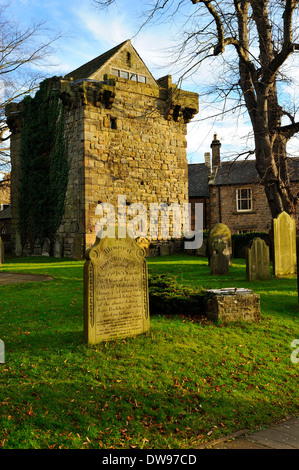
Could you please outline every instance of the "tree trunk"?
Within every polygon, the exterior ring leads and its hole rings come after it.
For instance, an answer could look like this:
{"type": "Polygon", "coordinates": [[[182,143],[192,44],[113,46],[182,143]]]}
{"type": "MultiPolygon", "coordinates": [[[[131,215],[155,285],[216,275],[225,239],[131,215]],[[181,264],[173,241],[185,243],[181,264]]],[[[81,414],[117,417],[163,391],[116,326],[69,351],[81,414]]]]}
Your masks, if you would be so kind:
{"type": "Polygon", "coordinates": [[[284,210],[291,215],[295,213],[295,203],[290,190],[287,164],[286,141],[282,136],[278,135],[273,143],[268,131],[264,131],[255,129],[256,163],[256,167],[261,180],[261,183],[264,187],[272,217],[275,218],[284,210]]]}

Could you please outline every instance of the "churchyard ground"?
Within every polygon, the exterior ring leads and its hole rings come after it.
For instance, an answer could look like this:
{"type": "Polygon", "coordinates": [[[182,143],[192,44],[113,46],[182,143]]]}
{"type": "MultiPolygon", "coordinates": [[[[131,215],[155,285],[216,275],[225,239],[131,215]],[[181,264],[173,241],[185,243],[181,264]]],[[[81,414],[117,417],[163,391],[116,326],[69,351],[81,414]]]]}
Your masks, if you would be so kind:
{"type": "Polygon", "coordinates": [[[298,414],[298,386],[299,364],[291,360],[291,342],[299,337],[297,283],[296,276],[257,282],[246,282],[245,260],[234,259],[228,274],[223,276],[212,276],[206,259],[184,255],[173,255],[147,259],[150,277],[160,274],[175,277],[179,285],[196,288],[247,287],[260,295],[261,323],[241,322],[218,326],[201,316],[177,315],[174,310],[171,315],[152,314],[150,330],[139,336],[92,345],[85,345],[83,335],[83,262],[63,259],[30,257],[7,259],[0,272],[34,273],[52,276],[55,280],[49,281],[0,286],[0,338],[5,342],[5,363],[0,364],[0,448],[7,449],[81,449],[85,448],[190,449],[203,443],[243,429],[257,429],[261,426],[271,424],[287,416],[298,414]]]}

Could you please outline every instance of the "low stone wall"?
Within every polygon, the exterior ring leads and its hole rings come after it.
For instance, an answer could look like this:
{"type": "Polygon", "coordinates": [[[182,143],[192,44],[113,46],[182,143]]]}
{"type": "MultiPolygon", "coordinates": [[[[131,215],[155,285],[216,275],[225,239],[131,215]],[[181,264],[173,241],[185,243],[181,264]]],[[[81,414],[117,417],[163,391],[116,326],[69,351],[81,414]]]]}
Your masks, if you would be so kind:
{"type": "Polygon", "coordinates": [[[205,303],[206,314],[209,319],[216,322],[219,321],[225,323],[236,321],[245,321],[260,322],[261,318],[260,307],[260,295],[254,293],[251,289],[247,289],[227,288],[225,289],[221,289],[207,290],[206,294],[205,303]]]}

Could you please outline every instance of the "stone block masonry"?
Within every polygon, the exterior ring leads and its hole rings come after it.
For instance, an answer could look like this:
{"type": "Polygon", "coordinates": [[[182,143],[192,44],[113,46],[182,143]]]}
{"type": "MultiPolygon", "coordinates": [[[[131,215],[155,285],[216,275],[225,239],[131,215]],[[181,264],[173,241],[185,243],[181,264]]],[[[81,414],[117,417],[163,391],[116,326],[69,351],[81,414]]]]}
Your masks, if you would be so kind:
{"type": "Polygon", "coordinates": [[[209,319],[215,322],[227,323],[235,321],[247,321],[260,322],[261,317],[260,310],[260,296],[249,289],[226,288],[222,289],[207,290],[205,300],[206,310],[206,314],[209,319]]]}
{"type": "MultiPolygon", "coordinates": [[[[64,105],[64,133],[68,151],[69,174],[65,202],[65,210],[58,232],[63,240],[63,256],[68,257],[83,258],[85,250],[93,246],[96,240],[95,227],[100,218],[94,213],[99,203],[110,203],[117,209],[118,195],[125,195],[128,205],[136,202],[144,204],[148,209],[151,203],[183,204],[188,202],[188,171],[186,151],[186,140],[187,124],[198,111],[198,94],[177,90],[169,75],[157,81],[152,76],[128,40],[110,53],[104,54],[105,62],[100,57],[71,73],[63,79],[58,79],[55,89],[64,105]],[[117,71],[121,71],[127,77],[117,76],[117,71]]],[[[14,115],[7,110],[11,122],[14,175],[14,189],[15,195],[12,199],[15,232],[17,232],[17,196],[19,181],[18,160],[18,149],[21,136],[21,125],[13,132],[14,115]]],[[[161,241],[158,235],[157,242],[161,241]]]]}

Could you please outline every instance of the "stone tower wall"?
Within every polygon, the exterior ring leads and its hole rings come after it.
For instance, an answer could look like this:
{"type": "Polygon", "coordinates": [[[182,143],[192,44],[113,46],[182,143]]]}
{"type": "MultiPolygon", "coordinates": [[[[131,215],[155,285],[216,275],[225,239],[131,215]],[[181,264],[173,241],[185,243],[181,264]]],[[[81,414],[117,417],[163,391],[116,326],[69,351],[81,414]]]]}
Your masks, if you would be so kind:
{"type": "Polygon", "coordinates": [[[148,208],[151,203],[183,204],[188,202],[188,192],[186,146],[186,123],[165,119],[165,101],[161,100],[158,89],[154,94],[152,87],[145,84],[136,84],[123,79],[118,79],[115,88],[115,97],[111,110],[103,106],[98,107],[89,101],[84,110],[85,174],[85,210],[86,232],[86,248],[90,247],[95,242],[95,225],[99,218],[95,213],[96,205],[101,202],[108,202],[112,204],[117,212],[118,194],[126,197],[127,204],[142,203],[148,208]]]}
{"type": "MultiPolygon", "coordinates": [[[[54,92],[59,94],[64,106],[64,133],[68,151],[69,172],[64,215],[57,233],[63,244],[62,256],[81,259],[86,249],[92,246],[96,239],[96,226],[100,216],[95,214],[98,203],[109,203],[113,205],[117,214],[118,195],[125,196],[127,204],[143,203],[148,211],[150,203],[165,203],[169,206],[173,203],[183,204],[188,202],[188,174],[186,150],[187,145],[186,140],[187,124],[197,111],[199,95],[182,91],[177,92],[170,76],[158,83],[149,75],[147,69],[139,62],[138,73],[147,73],[147,83],[141,83],[107,74],[100,80],[96,78],[85,80],[59,79],[54,92]]],[[[18,238],[18,209],[17,205],[20,179],[20,148],[22,121],[21,105],[7,109],[12,135],[11,143],[12,163],[12,212],[14,236],[13,244],[17,255],[22,252],[18,238]]],[[[121,61],[127,60],[126,50],[118,61],[107,66],[106,71],[111,70],[111,66],[122,66],[121,61]]],[[[160,239],[162,234],[158,231],[156,239],[160,239]]]]}

